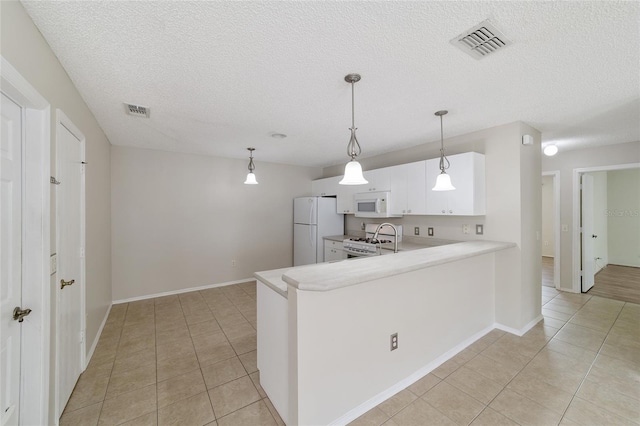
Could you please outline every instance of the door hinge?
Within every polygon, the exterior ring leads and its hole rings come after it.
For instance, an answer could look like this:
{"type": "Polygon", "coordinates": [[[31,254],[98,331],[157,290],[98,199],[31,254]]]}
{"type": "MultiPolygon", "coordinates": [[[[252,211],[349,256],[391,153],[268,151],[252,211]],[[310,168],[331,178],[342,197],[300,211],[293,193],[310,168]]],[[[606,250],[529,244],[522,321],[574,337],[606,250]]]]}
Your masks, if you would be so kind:
{"type": "Polygon", "coordinates": [[[80,343],[84,343],[84,337],[85,339],[84,335],[85,337],[84,331],[81,331],[79,334],[79,341],[80,343]]]}
{"type": "Polygon", "coordinates": [[[80,249],[80,257],[83,258],[85,257],[85,249],[86,248],[82,247],[80,249]]]}
{"type": "Polygon", "coordinates": [[[50,183],[56,185],[60,185],[61,183],[61,182],[57,180],[54,176],[50,176],[50,183]]]}

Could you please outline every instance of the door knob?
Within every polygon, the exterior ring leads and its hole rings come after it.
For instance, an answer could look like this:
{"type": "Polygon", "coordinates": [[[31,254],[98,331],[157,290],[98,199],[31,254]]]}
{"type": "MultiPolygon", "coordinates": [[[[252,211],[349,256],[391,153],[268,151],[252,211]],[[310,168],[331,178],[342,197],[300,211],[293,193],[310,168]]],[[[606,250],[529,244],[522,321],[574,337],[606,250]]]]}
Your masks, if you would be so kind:
{"type": "Polygon", "coordinates": [[[19,307],[15,307],[13,313],[13,320],[16,320],[21,323],[23,322],[24,317],[29,315],[32,311],[31,309],[24,309],[24,310],[19,307]]]}
{"type": "Polygon", "coordinates": [[[64,281],[62,278],[60,282],[61,284],[61,289],[64,289],[64,287],[69,286],[75,283],[75,280],[73,279],[69,281],[64,281]]]}

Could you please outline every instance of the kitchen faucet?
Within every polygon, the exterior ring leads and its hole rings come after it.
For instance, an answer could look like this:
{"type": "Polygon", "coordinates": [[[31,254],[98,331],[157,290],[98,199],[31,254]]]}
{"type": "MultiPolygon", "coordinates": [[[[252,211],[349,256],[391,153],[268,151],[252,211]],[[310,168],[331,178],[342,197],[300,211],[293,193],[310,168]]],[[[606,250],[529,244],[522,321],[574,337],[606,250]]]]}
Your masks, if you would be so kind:
{"type": "Polygon", "coordinates": [[[379,232],[382,227],[386,225],[391,226],[394,231],[395,236],[394,241],[394,253],[398,253],[398,231],[395,225],[394,225],[390,223],[383,223],[379,225],[378,226],[372,238],[372,242],[376,241],[374,242],[379,245],[378,236],[379,232]]]}

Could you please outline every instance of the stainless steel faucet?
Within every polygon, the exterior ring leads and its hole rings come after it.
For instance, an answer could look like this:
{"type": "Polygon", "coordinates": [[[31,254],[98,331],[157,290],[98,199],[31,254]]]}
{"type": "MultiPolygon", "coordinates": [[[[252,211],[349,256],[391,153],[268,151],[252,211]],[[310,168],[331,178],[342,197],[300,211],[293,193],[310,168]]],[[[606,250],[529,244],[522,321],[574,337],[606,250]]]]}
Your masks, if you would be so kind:
{"type": "Polygon", "coordinates": [[[377,239],[378,239],[378,235],[380,230],[383,226],[390,226],[394,231],[395,236],[394,241],[394,253],[398,253],[398,231],[395,225],[390,223],[383,223],[379,225],[378,226],[372,238],[373,241],[376,241],[376,243],[379,243],[377,239]]]}

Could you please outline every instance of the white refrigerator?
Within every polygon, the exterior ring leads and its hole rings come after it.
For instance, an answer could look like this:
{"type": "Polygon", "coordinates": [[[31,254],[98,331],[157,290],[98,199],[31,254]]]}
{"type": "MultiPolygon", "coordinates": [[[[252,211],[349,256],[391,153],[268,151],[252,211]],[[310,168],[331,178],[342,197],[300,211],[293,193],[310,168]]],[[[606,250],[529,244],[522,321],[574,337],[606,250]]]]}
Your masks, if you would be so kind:
{"type": "Polygon", "coordinates": [[[344,234],[344,215],[337,213],[336,198],[324,197],[303,197],[294,199],[294,244],[293,265],[296,266],[324,262],[324,244],[323,237],[344,234]]]}

